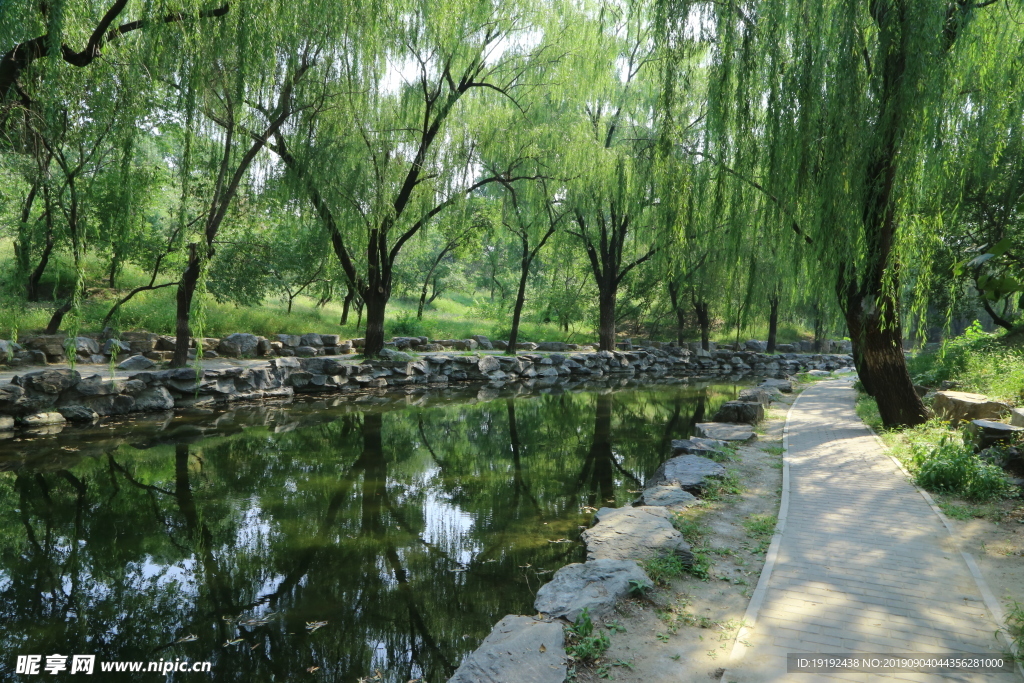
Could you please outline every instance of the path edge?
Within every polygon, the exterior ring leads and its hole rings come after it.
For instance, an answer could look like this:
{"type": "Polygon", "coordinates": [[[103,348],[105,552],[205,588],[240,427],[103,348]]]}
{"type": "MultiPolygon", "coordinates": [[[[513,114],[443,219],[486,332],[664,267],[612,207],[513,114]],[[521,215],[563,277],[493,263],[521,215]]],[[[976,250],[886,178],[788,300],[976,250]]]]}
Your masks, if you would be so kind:
{"type": "Polygon", "coordinates": [[[790,495],[790,458],[789,437],[792,412],[804,394],[806,389],[800,392],[788,409],[783,430],[783,477],[778,516],[775,528],[758,581],[751,597],[736,635],[727,666],[719,680],[726,680],[729,668],[739,664],[748,646],[743,643],[755,627],[758,614],[766,596],[769,581],[777,560],[788,514],[790,495]]]}

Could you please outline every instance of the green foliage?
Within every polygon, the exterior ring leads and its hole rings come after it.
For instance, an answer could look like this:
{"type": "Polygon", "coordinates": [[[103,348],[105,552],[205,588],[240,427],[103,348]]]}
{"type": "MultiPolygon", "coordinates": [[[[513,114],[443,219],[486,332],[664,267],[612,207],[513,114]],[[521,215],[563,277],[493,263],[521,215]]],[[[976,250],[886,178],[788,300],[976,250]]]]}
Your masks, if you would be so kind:
{"type": "Polygon", "coordinates": [[[777,520],[776,515],[764,514],[754,514],[749,516],[743,523],[744,527],[751,536],[758,538],[771,537],[774,533],[777,520]]]}
{"type": "Polygon", "coordinates": [[[980,501],[989,500],[1006,495],[1009,491],[1009,485],[1005,473],[996,465],[982,461],[974,454],[972,446],[944,436],[934,448],[914,446],[911,468],[916,483],[927,490],[955,494],[970,500],[980,501]]]}
{"type": "Polygon", "coordinates": [[[649,594],[653,587],[648,581],[632,579],[629,582],[629,587],[628,591],[631,596],[637,598],[645,598],[649,594]]]}
{"type": "Polygon", "coordinates": [[[576,661],[586,662],[595,660],[602,656],[610,646],[611,642],[607,633],[600,631],[595,634],[593,625],[588,609],[585,608],[578,617],[575,623],[565,628],[569,643],[566,648],[566,653],[576,661]]]}
{"type": "Polygon", "coordinates": [[[907,365],[916,383],[934,387],[944,380],[955,380],[963,390],[987,394],[999,398],[1016,402],[1024,401],[1024,350],[1016,336],[1003,333],[985,333],[977,319],[962,335],[946,340],[938,352],[916,354],[907,365]]]}
{"type": "Polygon", "coordinates": [[[1024,661],[1024,605],[1019,604],[1017,601],[1013,601],[1005,616],[1005,624],[1003,629],[1016,649],[1016,655],[1017,661],[1024,661]]]}

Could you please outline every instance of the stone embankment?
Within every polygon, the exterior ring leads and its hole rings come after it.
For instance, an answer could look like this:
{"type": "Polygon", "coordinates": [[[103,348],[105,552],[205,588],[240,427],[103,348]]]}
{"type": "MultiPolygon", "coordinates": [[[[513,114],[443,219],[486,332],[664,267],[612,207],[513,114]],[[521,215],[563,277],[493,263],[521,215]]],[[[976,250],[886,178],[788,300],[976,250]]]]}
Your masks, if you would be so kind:
{"type": "MultiPolygon", "coordinates": [[[[632,506],[599,509],[595,516],[596,524],[580,535],[587,548],[587,561],[563,566],[537,593],[534,605],[535,617],[507,615],[499,622],[477,650],[465,660],[448,683],[483,681],[530,683],[562,683],[567,673],[567,659],[563,639],[552,627],[575,622],[585,610],[593,620],[611,614],[617,601],[653,587],[640,563],[664,556],[674,556],[687,565],[695,560],[691,548],[672,522],[674,512],[698,503],[709,481],[726,477],[726,469],[710,457],[728,447],[725,441],[699,437],[672,441],[673,457],[661,464],[645,483],[646,488],[632,506]],[[544,647],[537,646],[537,635],[544,633],[544,647]]],[[[726,403],[715,415],[715,420],[732,418],[744,425],[724,422],[703,423],[707,431],[741,429],[748,433],[744,441],[757,439],[750,426],[760,421],[775,392],[793,392],[791,380],[768,379],[758,387],[742,391],[738,401],[726,403]],[[742,406],[756,406],[751,411],[742,406]]]]}
{"type": "MultiPolygon", "coordinates": [[[[692,352],[681,347],[648,347],[625,351],[527,352],[514,357],[490,353],[407,352],[396,349],[431,346],[427,343],[412,345],[409,338],[397,338],[374,360],[357,359],[349,353],[359,345],[328,335],[308,335],[271,343],[249,334],[236,334],[219,341],[218,347],[244,357],[265,353],[267,362],[217,369],[158,369],[151,351],[129,355],[117,365],[120,377],[112,378],[68,368],[49,368],[16,376],[0,388],[0,430],[11,427],[13,422],[29,428],[72,421],[86,422],[104,416],[322,393],[396,389],[410,392],[462,382],[480,382],[498,388],[510,383],[522,383],[529,387],[560,384],[570,387],[599,378],[701,378],[732,375],[784,376],[811,369],[831,370],[852,365],[852,359],[846,355],[769,354],[741,351],[692,352]]],[[[106,340],[113,352],[126,343],[130,353],[159,342],[149,339],[142,348],[137,341],[106,340]]],[[[484,337],[467,341],[491,344],[484,337]]]]}

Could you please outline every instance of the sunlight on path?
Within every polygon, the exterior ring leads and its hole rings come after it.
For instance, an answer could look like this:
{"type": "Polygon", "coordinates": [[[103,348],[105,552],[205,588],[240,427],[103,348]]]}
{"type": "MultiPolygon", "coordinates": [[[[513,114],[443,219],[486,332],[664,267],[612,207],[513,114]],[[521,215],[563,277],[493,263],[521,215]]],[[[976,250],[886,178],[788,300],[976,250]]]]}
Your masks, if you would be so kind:
{"type": "Polygon", "coordinates": [[[783,501],[784,524],[782,536],[772,544],[777,550],[773,569],[770,557],[752,600],[752,609],[761,601],[754,628],[742,633],[723,681],[733,681],[908,680],[1021,681],[1019,675],[1008,673],[787,673],[787,653],[968,654],[1002,655],[1005,645],[994,637],[997,625],[966,562],[938,516],[855,414],[855,393],[847,382],[826,382],[807,388],[789,414],[788,427],[789,498],[783,501]]]}

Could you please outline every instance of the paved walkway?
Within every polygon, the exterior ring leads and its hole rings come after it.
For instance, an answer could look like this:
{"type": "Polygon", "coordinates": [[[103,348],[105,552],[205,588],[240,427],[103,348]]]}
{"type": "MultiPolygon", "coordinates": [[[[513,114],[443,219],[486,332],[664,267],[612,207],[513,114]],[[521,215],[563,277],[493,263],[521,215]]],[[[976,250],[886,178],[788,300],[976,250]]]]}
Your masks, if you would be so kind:
{"type": "Polygon", "coordinates": [[[1022,681],[1017,673],[787,673],[787,653],[861,653],[910,654],[957,653],[1003,654],[1004,644],[993,637],[997,626],[968,564],[935,511],[857,417],[854,409],[855,393],[847,381],[827,381],[807,388],[794,405],[787,423],[786,483],[780,515],[781,535],[776,534],[745,621],[754,625],[740,632],[724,682],[847,680],[912,680],[1022,681]]]}

